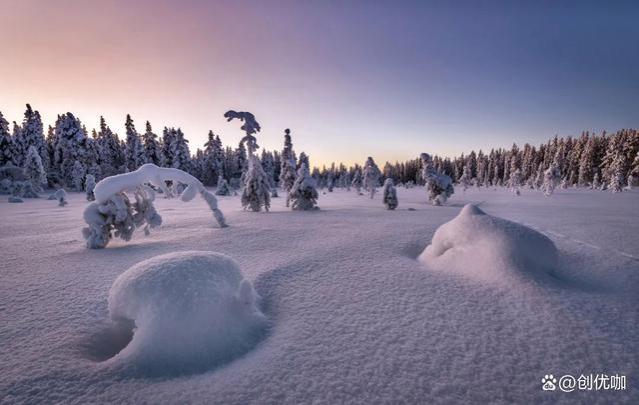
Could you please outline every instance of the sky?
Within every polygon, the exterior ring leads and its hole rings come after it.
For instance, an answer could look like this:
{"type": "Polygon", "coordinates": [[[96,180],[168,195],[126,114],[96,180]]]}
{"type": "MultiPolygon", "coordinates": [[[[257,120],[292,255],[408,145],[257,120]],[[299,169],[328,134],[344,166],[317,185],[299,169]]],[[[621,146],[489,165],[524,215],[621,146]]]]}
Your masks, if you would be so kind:
{"type": "Polygon", "coordinates": [[[540,143],[555,135],[578,135],[584,130],[600,132],[639,126],[639,1],[358,1],[354,0],[242,1],[162,1],[0,0],[0,110],[8,121],[21,121],[26,102],[41,112],[46,126],[54,123],[57,114],[71,111],[90,128],[97,127],[100,114],[122,137],[126,113],[131,114],[140,132],[148,119],[159,134],[164,126],[182,127],[193,151],[204,143],[209,129],[220,135],[224,144],[236,146],[242,135],[237,122],[226,122],[222,114],[229,109],[252,112],[263,127],[257,142],[268,149],[282,149],[284,128],[291,128],[295,151],[309,154],[313,165],[362,162],[370,155],[378,162],[413,159],[421,152],[452,156],[483,148],[540,143]]]}

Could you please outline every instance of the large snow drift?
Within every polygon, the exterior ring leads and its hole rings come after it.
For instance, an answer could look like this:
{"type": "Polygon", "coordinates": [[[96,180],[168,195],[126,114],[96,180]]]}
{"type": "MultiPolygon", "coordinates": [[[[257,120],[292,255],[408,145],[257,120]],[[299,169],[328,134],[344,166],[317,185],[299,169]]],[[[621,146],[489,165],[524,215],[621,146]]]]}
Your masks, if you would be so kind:
{"type": "Polygon", "coordinates": [[[227,362],[250,349],[256,342],[266,324],[266,319],[257,306],[258,297],[249,281],[244,279],[236,262],[226,255],[210,252],[188,251],[161,255],[141,262],[133,266],[117,278],[110,290],[108,300],[110,316],[117,325],[135,324],[134,334],[130,343],[119,353],[110,360],[107,364],[132,365],[145,374],[175,374],[205,370],[227,362]]]}
{"type": "Polygon", "coordinates": [[[520,224],[486,214],[475,205],[467,204],[454,219],[440,226],[436,231],[431,243],[419,257],[420,261],[437,270],[452,271],[477,280],[489,282],[504,282],[531,272],[535,274],[551,274],[557,265],[557,250],[553,242],[543,234],[520,224]]]}

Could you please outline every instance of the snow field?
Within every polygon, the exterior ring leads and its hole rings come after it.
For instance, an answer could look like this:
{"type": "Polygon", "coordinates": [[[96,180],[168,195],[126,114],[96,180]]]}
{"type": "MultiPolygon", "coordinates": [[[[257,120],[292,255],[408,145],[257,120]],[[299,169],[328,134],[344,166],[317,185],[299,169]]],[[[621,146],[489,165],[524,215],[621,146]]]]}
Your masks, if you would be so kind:
{"type": "Polygon", "coordinates": [[[613,372],[635,377],[639,371],[638,311],[639,261],[618,252],[639,256],[639,240],[633,236],[639,226],[635,211],[639,198],[635,191],[620,194],[558,189],[551,198],[524,190],[520,198],[505,190],[469,190],[455,194],[443,208],[427,204],[424,190],[396,188],[400,206],[394,211],[385,210],[380,193],[373,199],[340,190],[319,195],[320,211],[296,212],[284,207],[285,198],[273,198],[270,213],[243,212],[238,197],[221,197],[218,202],[230,225],[222,230],[210,221],[210,209],[200,198],[186,205],[176,200],[156,199],[156,207],[165,220],[159,230],[146,237],[140,232],[129,243],[116,239],[104,250],[85,249],[80,232],[85,195],[71,192],[67,207],[42,199],[19,204],[0,203],[2,222],[0,240],[5,256],[0,274],[0,401],[8,403],[65,402],[287,404],[312,403],[480,403],[637,403],[637,391],[563,394],[542,392],[539,381],[544,374],[613,372]],[[132,337],[111,328],[107,294],[116,279],[135,264],[162,254],[182,251],[217,251],[234,258],[261,298],[260,308],[270,322],[267,334],[251,350],[227,363],[189,374],[170,369],[160,377],[106,365],[132,337]],[[475,203],[487,214],[523,224],[547,235],[558,249],[557,282],[512,283],[509,289],[474,281],[463,274],[432,268],[416,260],[441,225],[455,218],[466,203],[475,203]]]}

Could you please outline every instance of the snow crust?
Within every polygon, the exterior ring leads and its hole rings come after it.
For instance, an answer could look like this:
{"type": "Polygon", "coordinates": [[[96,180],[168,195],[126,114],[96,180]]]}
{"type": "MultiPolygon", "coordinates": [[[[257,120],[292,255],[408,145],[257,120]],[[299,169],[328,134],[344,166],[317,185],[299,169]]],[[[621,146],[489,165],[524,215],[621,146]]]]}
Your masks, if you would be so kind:
{"type": "Polygon", "coordinates": [[[552,274],[557,266],[558,252],[553,242],[543,234],[521,224],[486,214],[475,204],[467,204],[454,219],[440,226],[435,233],[431,243],[418,258],[433,269],[456,272],[474,279],[491,282],[506,282],[525,273],[544,274],[552,274]]]}
{"type": "Polygon", "coordinates": [[[117,324],[135,324],[134,334],[130,343],[107,364],[133,364],[147,373],[176,374],[208,369],[227,362],[250,349],[257,341],[266,324],[266,319],[257,306],[258,297],[249,281],[243,278],[237,263],[227,255],[211,252],[189,251],[160,255],[136,264],[117,278],[109,291],[108,304],[111,319],[117,324]]]}

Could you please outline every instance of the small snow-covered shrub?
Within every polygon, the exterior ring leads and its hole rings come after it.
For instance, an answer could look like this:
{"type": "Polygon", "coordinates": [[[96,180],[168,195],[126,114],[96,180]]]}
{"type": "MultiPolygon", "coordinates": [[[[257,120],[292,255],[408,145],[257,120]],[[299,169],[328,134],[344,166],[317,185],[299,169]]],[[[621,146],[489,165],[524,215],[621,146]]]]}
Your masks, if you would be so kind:
{"type": "Polygon", "coordinates": [[[544,173],[544,178],[542,188],[543,193],[544,192],[545,196],[551,196],[553,193],[560,180],[561,176],[560,170],[554,162],[549,167],[544,173]]]}
{"type": "Polygon", "coordinates": [[[442,225],[436,230],[431,243],[418,258],[434,270],[455,272],[479,281],[494,283],[505,283],[526,273],[534,275],[552,274],[557,265],[558,253],[554,243],[544,235],[523,225],[486,214],[475,205],[467,204],[454,219],[442,225]]]}
{"type": "MultiPolygon", "coordinates": [[[[62,207],[68,204],[66,191],[65,190],[61,188],[56,191],[56,192],[52,194],[53,198],[54,199],[58,201],[58,205],[62,207]]],[[[51,197],[48,198],[51,199],[51,197]]]]}
{"type": "Polygon", "coordinates": [[[310,210],[317,209],[317,203],[318,193],[316,187],[316,181],[310,174],[308,169],[305,163],[302,163],[298,171],[296,179],[289,193],[289,198],[291,202],[291,206],[293,210],[310,210]]]}
{"type": "Polygon", "coordinates": [[[221,176],[218,178],[217,189],[215,194],[219,196],[228,196],[232,193],[231,192],[228,182],[221,176]]]}
{"type": "Polygon", "coordinates": [[[217,200],[214,195],[206,190],[201,182],[189,174],[178,169],[170,168],[160,168],[153,164],[145,164],[135,171],[108,177],[102,180],[95,186],[94,193],[96,201],[87,206],[84,213],[84,219],[88,226],[83,229],[83,235],[87,243],[87,248],[104,248],[113,236],[119,237],[126,241],[130,240],[135,229],[143,227],[146,234],[153,228],[161,224],[162,219],[155,209],[153,203],[155,196],[153,189],[146,184],[148,183],[162,190],[165,195],[170,194],[166,181],[179,182],[187,185],[180,196],[181,200],[187,202],[193,199],[198,192],[207,203],[220,227],[226,226],[223,214],[217,207],[217,200]]]}
{"type": "Polygon", "coordinates": [[[385,181],[382,192],[383,196],[383,202],[388,210],[394,210],[398,205],[398,201],[396,192],[396,188],[394,186],[392,178],[387,178],[385,181]]]}
{"type": "Polygon", "coordinates": [[[250,350],[260,338],[266,326],[266,319],[259,308],[259,297],[248,280],[244,279],[237,263],[229,257],[219,253],[194,251],[165,254],[140,262],[121,274],[115,281],[109,292],[108,303],[110,317],[115,324],[135,325],[133,337],[129,344],[106,363],[111,365],[132,366],[138,371],[149,374],[177,374],[202,371],[221,365],[250,350]]]}
{"type": "Polygon", "coordinates": [[[448,176],[437,171],[433,163],[432,157],[426,153],[422,153],[420,157],[422,165],[422,170],[421,175],[426,183],[426,188],[428,195],[429,202],[433,205],[439,206],[444,204],[450,196],[454,193],[454,189],[452,179],[448,176]]]}
{"type": "Polygon", "coordinates": [[[22,203],[24,202],[21,198],[14,196],[9,196],[8,201],[10,203],[22,203]]]}

